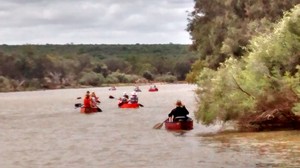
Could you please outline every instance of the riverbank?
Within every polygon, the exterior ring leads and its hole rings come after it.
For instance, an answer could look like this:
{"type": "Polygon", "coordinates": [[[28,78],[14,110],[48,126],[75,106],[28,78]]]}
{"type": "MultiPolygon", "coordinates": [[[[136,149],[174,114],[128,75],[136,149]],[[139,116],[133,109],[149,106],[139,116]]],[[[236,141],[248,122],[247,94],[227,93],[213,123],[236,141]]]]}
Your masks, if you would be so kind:
{"type": "Polygon", "coordinates": [[[11,88],[4,91],[2,90],[1,89],[0,93],[11,92],[16,92],[31,91],[48,90],[65,89],[72,89],[89,88],[105,87],[109,87],[116,86],[114,87],[131,86],[135,86],[158,85],[175,84],[189,84],[185,81],[178,81],[170,83],[166,82],[152,81],[154,82],[148,82],[130,83],[123,83],[107,84],[103,84],[99,86],[83,85],[53,85],[50,87],[39,88],[35,88],[19,89],[13,89],[11,88]]]}

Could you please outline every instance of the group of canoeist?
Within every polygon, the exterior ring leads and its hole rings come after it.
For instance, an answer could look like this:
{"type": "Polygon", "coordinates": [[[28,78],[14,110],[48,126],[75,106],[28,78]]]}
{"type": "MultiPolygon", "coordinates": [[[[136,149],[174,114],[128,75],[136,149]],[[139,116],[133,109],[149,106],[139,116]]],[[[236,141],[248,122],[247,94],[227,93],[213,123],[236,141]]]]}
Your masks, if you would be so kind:
{"type": "MultiPolygon", "coordinates": [[[[183,122],[191,120],[190,116],[189,118],[188,116],[189,112],[186,108],[181,101],[182,100],[177,100],[175,104],[176,106],[175,108],[171,110],[171,111],[168,115],[168,119],[164,122],[179,122],[183,121],[183,122]]],[[[98,107],[98,105],[100,102],[99,97],[96,96],[95,92],[91,92],[87,91],[84,98],[83,103],[83,108],[98,109],[99,111],[103,111],[98,107]]],[[[138,97],[136,91],[139,90],[138,85],[131,94],[130,97],[125,91],[123,94],[118,100],[119,100],[118,106],[120,107],[125,104],[139,104],[138,101],[138,97]]],[[[155,86],[150,88],[152,89],[156,89],[158,90],[156,86],[154,85],[155,86]]]]}
{"type": "Polygon", "coordinates": [[[157,91],[158,91],[158,87],[157,89],[156,85],[153,85],[152,87],[151,85],[149,90],[150,92],[157,91]]]}
{"type": "Polygon", "coordinates": [[[119,97],[119,101],[118,105],[119,107],[123,105],[124,104],[137,104],[138,102],[138,97],[136,92],[134,91],[133,91],[130,96],[129,98],[129,95],[125,92],[124,92],[122,97],[120,99],[119,97]]]}
{"type": "Polygon", "coordinates": [[[99,109],[98,104],[100,104],[99,96],[98,98],[95,93],[96,92],[91,92],[91,93],[88,91],[87,91],[84,97],[83,103],[83,107],[88,108],[95,108],[99,109]]]}

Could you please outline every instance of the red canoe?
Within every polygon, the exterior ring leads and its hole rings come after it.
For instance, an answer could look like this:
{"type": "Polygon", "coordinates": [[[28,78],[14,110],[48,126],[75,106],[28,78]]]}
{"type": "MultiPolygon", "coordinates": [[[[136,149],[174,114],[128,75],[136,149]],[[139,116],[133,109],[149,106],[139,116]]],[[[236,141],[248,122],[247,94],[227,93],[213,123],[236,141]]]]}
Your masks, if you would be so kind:
{"type": "Polygon", "coordinates": [[[139,108],[139,104],[137,103],[123,103],[125,104],[119,105],[119,108],[139,108]]]}
{"type": "Polygon", "coordinates": [[[81,107],[80,112],[83,113],[88,114],[98,112],[101,112],[97,110],[99,109],[95,108],[91,108],[81,107]]]}
{"type": "Polygon", "coordinates": [[[151,88],[150,87],[149,92],[154,92],[158,91],[158,88],[151,88]]]}
{"type": "Polygon", "coordinates": [[[193,128],[193,120],[191,119],[186,120],[188,121],[181,121],[173,122],[165,121],[165,128],[168,130],[192,130],[193,128]]]}

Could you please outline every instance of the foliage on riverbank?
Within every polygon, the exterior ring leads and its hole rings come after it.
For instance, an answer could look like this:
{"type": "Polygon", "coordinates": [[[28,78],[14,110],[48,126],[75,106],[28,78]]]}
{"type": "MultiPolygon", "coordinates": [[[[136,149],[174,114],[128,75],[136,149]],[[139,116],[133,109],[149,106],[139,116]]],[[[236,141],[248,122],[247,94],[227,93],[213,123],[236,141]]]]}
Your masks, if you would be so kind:
{"type": "Polygon", "coordinates": [[[127,45],[76,45],[72,44],[60,45],[49,44],[45,45],[0,45],[0,91],[12,91],[61,88],[70,87],[93,86],[100,86],[107,84],[145,82],[173,82],[185,79],[185,75],[189,72],[191,64],[196,60],[196,54],[189,51],[189,45],[165,44],[141,45],[143,44],[127,45]]]}
{"type": "Polygon", "coordinates": [[[293,112],[300,112],[300,107],[299,101],[300,87],[299,83],[300,79],[300,23],[300,5],[297,5],[291,12],[287,12],[281,21],[274,26],[273,30],[253,37],[250,41],[250,45],[246,48],[247,53],[240,59],[231,57],[219,65],[221,66],[216,70],[204,67],[196,79],[199,86],[198,92],[199,102],[199,106],[198,110],[195,114],[197,119],[205,124],[209,124],[213,123],[217,120],[227,121],[232,120],[238,120],[245,116],[256,113],[275,110],[293,112]],[[296,99],[291,99],[290,95],[296,95],[296,99]]]}

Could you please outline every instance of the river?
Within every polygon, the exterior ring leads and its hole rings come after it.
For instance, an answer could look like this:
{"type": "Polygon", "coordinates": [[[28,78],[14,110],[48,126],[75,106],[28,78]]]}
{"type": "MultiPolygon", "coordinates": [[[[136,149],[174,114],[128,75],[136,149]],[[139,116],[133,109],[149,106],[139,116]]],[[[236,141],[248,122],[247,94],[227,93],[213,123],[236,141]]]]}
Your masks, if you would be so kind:
{"type": "Polygon", "coordinates": [[[194,118],[193,113],[196,109],[196,101],[194,91],[196,85],[180,84],[157,84],[159,92],[148,92],[149,85],[141,86],[142,92],[138,93],[140,103],[145,106],[137,109],[118,109],[116,99],[109,99],[110,94],[118,99],[124,92],[130,93],[134,87],[130,86],[117,87],[117,91],[109,91],[107,87],[76,89],[68,89],[20,92],[0,93],[0,165],[4,168],[81,168],[85,167],[122,168],[198,168],[202,167],[214,168],[241,167],[245,168],[258,167],[300,167],[300,131],[285,131],[250,133],[236,133],[232,132],[216,134],[221,126],[217,125],[207,127],[195,122],[193,130],[180,133],[166,131],[163,126],[160,130],[151,128],[156,124],[164,121],[170,111],[175,105],[177,99],[181,99],[190,112],[190,117],[194,118]],[[74,108],[74,103],[81,103],[82,99],[75,99],[84,95],[87,90],[96,92],[101,101],[100,107],[104,112],[87,115],[79,113],[79,109],[74,108]]]}

